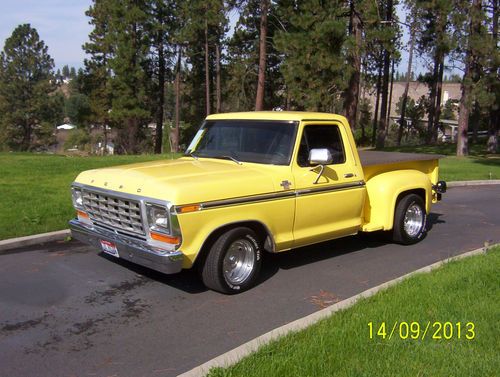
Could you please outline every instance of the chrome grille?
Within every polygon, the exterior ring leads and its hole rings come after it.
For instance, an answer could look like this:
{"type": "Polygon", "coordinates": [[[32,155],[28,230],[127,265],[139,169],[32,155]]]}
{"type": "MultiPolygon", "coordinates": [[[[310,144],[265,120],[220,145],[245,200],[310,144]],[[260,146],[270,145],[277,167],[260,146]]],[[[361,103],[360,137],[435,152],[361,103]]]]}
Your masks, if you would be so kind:
{"type": "Polygon", "coordinates": [[[111,227],[118,231],[122,231],[140,235],[145,235],[145,231],[142,222],[140,202],[135,200],[131,200],[127,198],[122,198],[87,190],[82,190],[83,201],[83,205],[91,220],[95,223],[111,227]]]}

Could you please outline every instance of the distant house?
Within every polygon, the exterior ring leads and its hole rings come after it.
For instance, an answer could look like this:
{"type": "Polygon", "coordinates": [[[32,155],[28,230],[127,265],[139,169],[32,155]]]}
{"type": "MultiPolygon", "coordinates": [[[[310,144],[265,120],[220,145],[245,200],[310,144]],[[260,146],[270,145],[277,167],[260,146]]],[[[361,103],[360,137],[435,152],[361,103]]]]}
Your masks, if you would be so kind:
{"type": "MultiPolygon", "coordinates": [[[[442,106],[450,99],[458,102],[461,96],[460,83],[454,83],[444,82],[442,87],[441,104],[442,106]]],[[[398,116],[396,106],[404,92],[406,82],[394,82],[391,101],[389,105],[390,107],[390,117],[396,120],[398,116]]],[[[409,84],[408,96],[417,102],[423,96],[428,96],[429,92],[428,86],[424,83],[414,81],[409,84]]],[[[376,99],[376,91],[374,87],[371,91],[364,91],[362,97],[367,98],[370,102],[372,109],[375,109],[376,99]]]]}

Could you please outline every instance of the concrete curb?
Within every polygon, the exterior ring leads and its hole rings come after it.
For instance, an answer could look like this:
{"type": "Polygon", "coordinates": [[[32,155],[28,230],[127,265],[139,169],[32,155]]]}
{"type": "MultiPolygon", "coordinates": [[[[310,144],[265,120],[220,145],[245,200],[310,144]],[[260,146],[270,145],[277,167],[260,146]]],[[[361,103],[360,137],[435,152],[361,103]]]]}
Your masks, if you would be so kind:
{"type": "Polygon", "coordinates": [[[447,186],[451,188],[452,187],[476,186],[487,185],[500,185],[500,180],[473,180],[469,181],[455,181],[447,182],[447,186]]]}
{"type": "Polygon", "coordinates": [[[68,236],[70,235],[70,230],[68,229],[46,233],[29,236],[22,237],[3,240],[0,241],[0,252],[16,248],[24,247],[54,241],[64,240],[68,236]]]}
{"type": "MultiPolygon", "coordinates": [[[[69,228],[64,230],[58,231],[23,237],[8,239],[4,240],[0,240],[0,252],[7,250],[43,243],[54,241],[64,240],[70,233],[69,228]]],[[[500,185],[500,180],[477,180],[473,181],[457,181],[447,182],[448,188],[469,186],[488,185],[500,185]]]]}
{"type": "Polygon", "coordinates": [[[491,245],[471,251],[440,261],[384,283],[364,291],[352,297],[325,308],[266,333],[203,364],[177,376],[180,377],[201,377],[206,375],[212,367],[227,367],[232,365],[254,352],[264,345],[278,338],[286,335],[306,328],[310,326],[340,310],[349,308],[362,298],[367,298],[412,276],[422,273],[427,273],[451,261],[461,259],[486,252],[490,248],[497,245],[491,245]]]}

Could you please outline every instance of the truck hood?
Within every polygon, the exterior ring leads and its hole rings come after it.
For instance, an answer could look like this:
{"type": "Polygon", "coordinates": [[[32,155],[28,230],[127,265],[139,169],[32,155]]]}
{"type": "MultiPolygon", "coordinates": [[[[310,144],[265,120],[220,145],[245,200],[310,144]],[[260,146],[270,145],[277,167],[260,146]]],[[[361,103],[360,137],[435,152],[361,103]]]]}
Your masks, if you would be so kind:
{"type": "Polygon", "coordinates": [[[169,201],[176,205],[194,203],[274,192],[275,190],[271,173],[260,167],[264,166],[260,164],[258,170],[254,164],[246,163],[239,165],[232,161],[201,158],[197,160],[188,157],[175,160],[168,160],[149,162],[85,171],[76,178],[75,182],[109,190],[169,201]]]}

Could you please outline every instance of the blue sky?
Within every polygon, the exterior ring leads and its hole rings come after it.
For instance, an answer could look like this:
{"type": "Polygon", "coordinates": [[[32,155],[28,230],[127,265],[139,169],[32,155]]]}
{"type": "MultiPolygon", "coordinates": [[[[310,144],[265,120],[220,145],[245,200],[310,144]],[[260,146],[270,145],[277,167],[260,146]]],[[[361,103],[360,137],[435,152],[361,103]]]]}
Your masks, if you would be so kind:
{"type": "Polygon", "coordinates": [[[92,0],[0,0],[0,44],[3,49],[5,41],[19,24],[28,23],[38,31],[40,38],[44,40],[49,49],[49,53],[55,61],[56,68],[61,68],[66,64],[77,68],[82,67],[85,54],[81,47],[86,41],[91,29],[84,12],[89,8],[92,0]]]}

